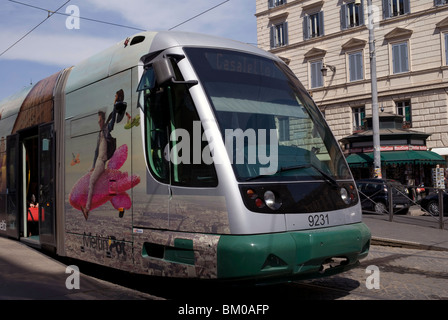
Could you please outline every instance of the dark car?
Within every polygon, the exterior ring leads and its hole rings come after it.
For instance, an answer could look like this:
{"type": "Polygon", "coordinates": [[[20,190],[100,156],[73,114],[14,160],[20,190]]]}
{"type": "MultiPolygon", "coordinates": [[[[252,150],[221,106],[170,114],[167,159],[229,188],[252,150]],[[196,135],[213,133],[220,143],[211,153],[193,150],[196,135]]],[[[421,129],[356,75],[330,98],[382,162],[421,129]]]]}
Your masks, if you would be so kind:
{"type": "Polygon", "coordinates": [[[408,213],[411,202],[408,189],[398,181],[387,179],[363,179],[356,181],[360,197],[362,209],[364,211],[373,211],[377,213],[387,213],[389,210],[389,195],[388,188],[392,187],[392,194],[394,213],[406,214],[408,213]]]}
{"type": "MultiPolygon", "coordinates": [[[[426,196],[426,197],[419,201],[419,205],[421,206],[422,210],[424,210],[428,212],[432,215],[437,216],[439,215],[439,197],[438,193],[432,192],[426,196]]],[[[448,193],[444,191],[443,194],[443,208],[444,216],[448,216],[448,193]]]]}

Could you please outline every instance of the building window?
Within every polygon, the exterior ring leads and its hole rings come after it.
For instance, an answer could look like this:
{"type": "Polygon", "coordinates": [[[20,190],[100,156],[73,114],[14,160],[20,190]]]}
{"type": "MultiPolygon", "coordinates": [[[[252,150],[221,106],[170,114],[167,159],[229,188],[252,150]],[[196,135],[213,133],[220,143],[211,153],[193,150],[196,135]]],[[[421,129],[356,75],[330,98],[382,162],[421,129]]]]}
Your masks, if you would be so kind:
{"type": "Polygon", "coordinates": [[[279,123],[279,141],[289,141],[290,139],[290,126],[289,117],[282,117],[278,119],[279,123]]]}
{"type": "Polygon", "coordinates": [[[392,44],[392,58],[393,74],[403,73],[409,71],[408,47],[408,42],[404,42],[402,43],[392,44]]]}
{"type": "Polygon", "coordinates": [[[434,4],[435,6],[439,6],[443,5],[448,4],[448,0],[434,0],[434,4]]]}
{"type": "Polygon", "coordinates": [[[348,54],[349,64],[349,76],[350,82],[351,82],[364,79],[363,60],[363,54],[362,50],[357,52],[351,53],[348,54]]]}
{"type": "Polygon", "coordinates": [[[352,108],[353,120],[353,130],[354,132],[361,131],[363,128],[363,121],[365,117],[365,108],[363,107],[352,108]]]}
{"type": "Polygon", "coordinates": [[[286,4],[287,0],[268,0],[268,6],[269,8],[273,8],[281,5],[286,4]]]}
{"type": "Polygon", "coordinates": [[[270,28],[270,43],[271,49],[284,46],[288,44],[288,26],[287,22],[284,22],[279,24],[275,25],[270,28]]]}
{"type": "Polygon", "coordinates": [[[410,1],[408,0],[383,0],[383,13],[384,19],[385,19],[405,14],[410,13],[410,1]]]}
{"type": "Polygon", "coordinates": [[[397,114],[403,116],[403,128],[411,128],[412,126],[412,118],[410,101],[408,100],[404,101],[396,102],[396,106],[397,114]]]}
{"type": "Polygon", "coordinates": [[[321,71],[322,67],[322,60],[318,60],[320,61],[316,61],[310,62],[310,72],[311,88],[316,88],[323,87],[323,76],[321,71]]]}
{"type": "Polygon", "coordinates": [[[364,25],[364,17],[363,0],[361,0],[361,4],[357,6],[355,3],[351,3],[343,4],[341,6],[341,29],[345,29],[354,27],[362,25],[364,25]]]}
{"type": "Polygon", "coordinates": [[[445,48],[445,65],[448,65],[448,34],[444,34],[445,48]]]}
{"type": "Polygon", "coordinates": [[[324,24],[323,11],[313,14],[305,15],[303,23],[304,40],[321,36],[325,35],[324,34],[324,24]]]}

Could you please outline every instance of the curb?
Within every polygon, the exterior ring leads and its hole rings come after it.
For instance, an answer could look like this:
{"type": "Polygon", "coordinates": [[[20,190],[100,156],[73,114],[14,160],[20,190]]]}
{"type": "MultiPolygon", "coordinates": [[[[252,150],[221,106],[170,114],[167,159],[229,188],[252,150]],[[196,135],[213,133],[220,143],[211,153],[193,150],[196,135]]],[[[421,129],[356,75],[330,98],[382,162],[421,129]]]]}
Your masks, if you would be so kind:
{"type": "Polygon", "coordinates": [[[375,237],[372,236],[371,241],[371,245],[385,246],[405,248],[412,249],[426,250],[443,251],[448,251],[448,248],[440,247],[439,246],[422,244],[417,242],[400,240],[387,238],[375,237]]]}

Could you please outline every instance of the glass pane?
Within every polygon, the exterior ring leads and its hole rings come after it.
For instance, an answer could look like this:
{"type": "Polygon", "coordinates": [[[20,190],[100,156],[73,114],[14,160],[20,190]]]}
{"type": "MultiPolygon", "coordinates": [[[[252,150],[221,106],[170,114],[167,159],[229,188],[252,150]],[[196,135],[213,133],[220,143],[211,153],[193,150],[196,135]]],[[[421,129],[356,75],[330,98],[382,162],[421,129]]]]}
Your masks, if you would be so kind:
{"type": "MultiPolygon", "coordinates": [[[[185,48],[188,58],[192,63],[205,89],[213,108],[237,179],[243,182],[252,179],[284,181],[307,179],[311,177],[321,179],[322,175],[315,168],[337,178],[348,178],[350,174],[339,146],[318,109],[294,74],[285,65],[266,58],[237,52],[213,49],[185,48]]],[[[320,73],[321,62],[314,63],[314,73],[320,73]]]]}
{"type": "MultiPolygon", "coordinates": [[[[158,181],[178,185],[196,187],[213,187],[217,185],[217,179],[213,164],[205,163],[202,154],[207,147],[207,142],[202,140],[203,129],[198,115],[186,85],[182,84],[176,84],[160,88],[153,85],[154,89],[141,91],[139,100],[140,106],[145,110],[147,161],[151,172],[158,181]],[[196,148],[195,137],[196,132],[200,133],[201,144],[196,148]],[[199,157],[196,149],[199,149],[199,157]]],[[[151,67],[146,71],[145,78],[153,79],[153,71],[151,67]]]]}
{"type": "Polygon", "coordinates": [[[39,182],[40,188],[39,202],[40,220],[40,236],[41,242],[48,244],[53,244],[55,241],[54,219],[55,209],[54,189],[55,185],[54,176],[54,164],[53,160],[54,152],[53,125],[45,125],[40,127],[40,151],[39,149],[40,157],[40,178],[39,182]]]}

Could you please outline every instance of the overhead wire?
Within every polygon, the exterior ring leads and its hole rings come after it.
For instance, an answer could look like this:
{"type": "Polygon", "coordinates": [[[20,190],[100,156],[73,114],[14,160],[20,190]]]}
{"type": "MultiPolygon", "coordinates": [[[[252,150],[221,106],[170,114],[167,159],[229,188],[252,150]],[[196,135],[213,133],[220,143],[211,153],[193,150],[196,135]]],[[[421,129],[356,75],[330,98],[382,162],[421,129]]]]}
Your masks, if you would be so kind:
{"type": "MultiPolygon", "coordinates": [[[[133,29],[139,31],[146,31],[145,29],[137,28],[138,27],[129,26],[121,24],[114,23],[97,19],[90,18],[79,16],[77,16],[70,14],[59,12],[54,12],[55,14],[72,17],[74,18],[78,18],[82,20],[85,20],[99,23],[111,25],[124,28],[133,29]]],[[[18,1],[14,0],[7,0],[9,1],[18,4],[36,9],[47,12],[53,12],[49,10],[44,8],[32,5],[18,1]]]]}
{"type": "MultiPolygon", "coordinates": [[[[48,12],[48,16],[42,21],[14,43],[0,54],[0,57],[16,45],[46,21],[55,14],[61,15],[68,16],[98,23],[106,24],[124,28],[132,29],[140,31],[147,31],[144,29],[110,22],[97,19],[89,18],[78,16],[74,16],[70,14],[58,12],[64,6],[72,0],[67,0],[64,4],[54,11],[26,3],[15,0],[7,0],[10,2],[25,6],[43,11],[48,12]]],[[[230,1],[231,0],[226,0],[194,16],[168,29],[168,30],[172,30],[201,16],[217,8],[230,1]]]]}
{"type": "Polygon", "coordinates": [[[4,55],[4,54],[16,45],[31,33],[36,29],[50,18],[58,11],[68,3],[72,0],[67,0],[64,4],[54,11],[48,11],[48,16],[42,21],[34,27],[23,36],[15,42],[0,54],[0,56],[4,55]]]}
{"type": "Polygon", "coordinates": [[[221,4],[215,5],[215,6],[200,13],[193,17],[188,19],[181,23],[167,30],[172,30],[192,20],[193,20],[198,17],[212,10],[213,10],[218,7],[230,1],[231,0],[226,0],[220,3],[221,4]]]}
{"type": "MultiPolygon", "coordinates": [[[[50,13],[55,14],[74,17],[74,18],[78,18],[84,20],[105,24],[111,25],[124,28],[133,29],[139,31],[147,31],[147,30],[132,26],[114,23],[102,20],[90,18],[79,16],[75,16],[70,14],[58,12],[56,11],[54,12],[50,10],[37,6],[15,0],[7,0],[10,2],[18,4],[36,9],[50,13]]],[[[226,0],[196,15],[168,29],[168,30],[172,30],[205,14],[230,1],[231,0],[226,0]]]]}

